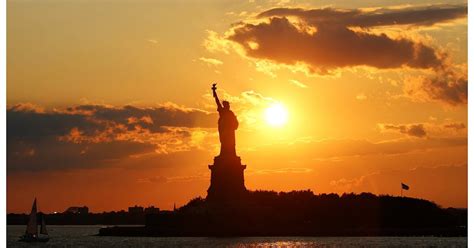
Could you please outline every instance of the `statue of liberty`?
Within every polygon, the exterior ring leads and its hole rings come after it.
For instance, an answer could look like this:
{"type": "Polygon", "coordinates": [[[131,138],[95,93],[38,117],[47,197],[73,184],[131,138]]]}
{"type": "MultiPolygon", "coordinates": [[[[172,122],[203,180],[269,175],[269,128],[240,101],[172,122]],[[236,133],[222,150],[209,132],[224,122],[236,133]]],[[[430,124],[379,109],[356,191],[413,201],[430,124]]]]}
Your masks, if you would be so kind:
{"type": "Polygon", "coordinates": [[[235,115],[230,109],[230,105],[228,101],[224,101],[221,103],[216,92],[216,84],[213,84],[212,89],[219,114],[218,127],[220,144],[221,142],[220,154],[214,158],[214,164],[208,166],[211,171],[211,180],[206,199],[215,202],[219,202],[234,201],[244,196],[247,192],[244,182],[244,171],[247,165],[242,165],[240,157],[237,156],[235,146],[236,145],[235,130],[237,130],[239,123],[235,115]]]}
{"type": "Polygon", "coordinates": [[[217,111],[219,112],[218,129],[219,133],[219,137],[221,145],[220,155],[218,156],[227,157],[232,156],[236,157],[235,142],[235,131],[238,127],[239,123],[234,113],[230,109],[230,105],[228,101],[223,101],[222,105],[217,95],[216,90],[216,84],[213,84],[212,89],[213,93],[217,106],[217,111]]]}

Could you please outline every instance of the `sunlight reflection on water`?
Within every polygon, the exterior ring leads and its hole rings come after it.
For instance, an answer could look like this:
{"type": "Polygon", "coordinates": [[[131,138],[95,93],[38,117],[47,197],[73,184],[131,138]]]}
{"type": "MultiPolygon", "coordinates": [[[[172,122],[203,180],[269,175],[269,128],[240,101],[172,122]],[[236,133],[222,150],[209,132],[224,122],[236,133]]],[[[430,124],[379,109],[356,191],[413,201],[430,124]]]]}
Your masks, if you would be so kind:
{"type": "Polygon", "coordinates": [[[51,239],[48,243],[34,244],[29,244],[17,241],[19,236],[24,233],[25,226],[7,226],[7,247],[100,247],[194,247],[192,248],[201,247],[467,247],[467,237],[446,238],[438,237],[251,237],[229,238],[197,237],[106,237],[92,236],[98,233],[100,226],[48,226],[51,239]]]}

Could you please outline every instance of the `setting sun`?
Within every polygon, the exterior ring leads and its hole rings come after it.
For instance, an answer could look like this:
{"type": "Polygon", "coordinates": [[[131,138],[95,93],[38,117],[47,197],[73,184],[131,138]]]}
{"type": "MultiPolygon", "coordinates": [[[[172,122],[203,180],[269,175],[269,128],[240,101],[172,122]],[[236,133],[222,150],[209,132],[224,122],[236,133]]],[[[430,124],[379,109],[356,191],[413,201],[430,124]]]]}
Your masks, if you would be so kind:
{"type": "Polygon", "coordinates": [[[288,112],[285,106],[280,103],[275,103],[268,107],[265,111],[265,116],[266,122],[272,126],[276,126],[278,127],[282,126],[287,123],[288,119],[288,112]]]}

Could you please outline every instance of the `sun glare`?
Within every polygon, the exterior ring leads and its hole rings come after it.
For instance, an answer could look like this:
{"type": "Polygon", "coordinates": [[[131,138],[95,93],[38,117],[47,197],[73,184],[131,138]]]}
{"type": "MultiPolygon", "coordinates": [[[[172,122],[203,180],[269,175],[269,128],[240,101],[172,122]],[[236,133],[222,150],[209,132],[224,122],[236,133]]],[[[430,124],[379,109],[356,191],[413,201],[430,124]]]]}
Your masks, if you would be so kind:
{"type": "Polygon", "coordinates": [[[280,127],[286,124],[288,120],[288,112],[284,105],[280,103],[275,103],[268,107],[265,111],[265,118],[267,123],[272,126],[279,127],[280,127]]]}

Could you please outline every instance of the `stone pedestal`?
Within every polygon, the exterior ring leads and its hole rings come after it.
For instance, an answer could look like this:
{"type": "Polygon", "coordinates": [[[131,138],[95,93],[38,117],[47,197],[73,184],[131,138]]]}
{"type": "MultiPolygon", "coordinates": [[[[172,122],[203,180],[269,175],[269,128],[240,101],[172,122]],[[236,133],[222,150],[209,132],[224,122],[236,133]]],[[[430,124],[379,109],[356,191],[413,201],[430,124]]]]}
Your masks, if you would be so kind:
{"type": "Polygon", "coordinates": [[[232,156],[218,156],[214,158],[214,164],[208,166],[211,171],[211,183],[208,192],[207,199],[213,201],[226,201],[234,199],[239,198],[244,195],[247,191],[244,184],[244,170],[246,167],[246,165],[242,165],[240,157],[230,155],[232,156]]]}

